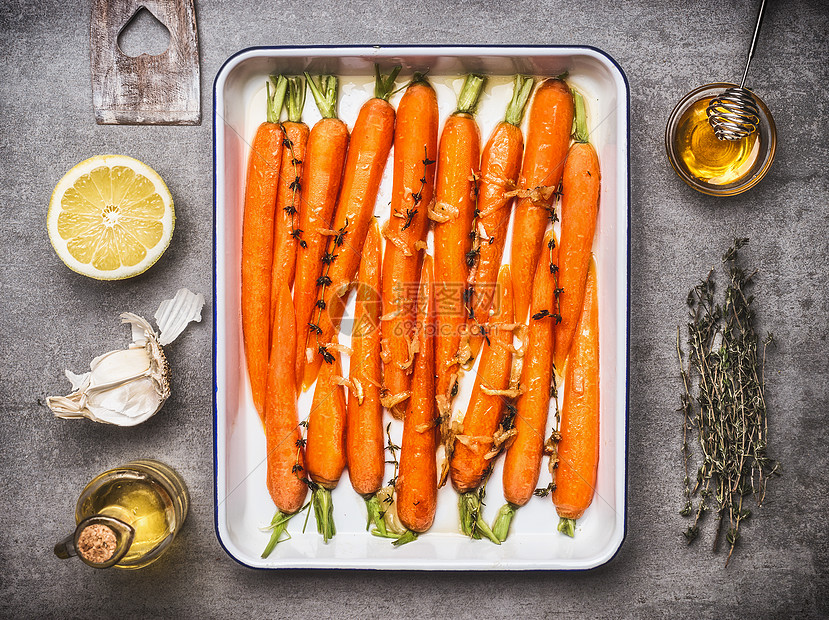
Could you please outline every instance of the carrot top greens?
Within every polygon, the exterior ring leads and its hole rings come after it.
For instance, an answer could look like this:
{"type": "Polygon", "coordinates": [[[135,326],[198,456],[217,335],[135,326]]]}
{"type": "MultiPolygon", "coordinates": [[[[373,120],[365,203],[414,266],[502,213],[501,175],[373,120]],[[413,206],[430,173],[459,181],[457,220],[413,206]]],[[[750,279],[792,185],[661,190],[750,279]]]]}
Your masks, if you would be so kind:
{"type": "Polygon", "coordinates": [[[583,96],[577,90],[571,90],[573,95],[575,110],[573,125],[573,137],[576,142],[585,143],[589,142],[589,132],[587,124],[587,117],[586,108],[583,96]]]}
{"type": "Polygon", "coordinates": [[[478,74],[468,74],[466,77],[460,93],[458,97],[458,102],[456,114],[473,114],[476,108],[481,94],[486,81],[486,77],[478,74]]]}
{"type": "Polygon", "coordinates": [[[287,108],[288,118],[289,122],[297,123],[301,122],[302,114],[306,97],[306,91],[305,82],[301,76],[287,78],[287,97],[285,103],[287,108]]]}
{"type": "Polygon", "coordinates": [[[288,81],[283,75],[272,75],[266,83],[267,113],[267,121],[271,123],[278,123],[280,114],[283,107],[288,81]],[[271,92],[271,85],[273,85],[273,92],[271,92]]]}
{"type": "Polygon", "coordinates": [[[338,77],[331,75],[321,75],[318,82],[314,80],[308,72],[305,72],[307,83],[311,91],[317,106],[323,118],[337,118],[338,77]]]}
{"type": "Polygon", "coordinates": [[[535,84],[534,78],[518,74],[514,78],[514,88],[512,97],[505,114],[505,122],[520,127],[526,106],[535,84]]]}
{"type": "Polygon", "coordinates": [[[395,80],[401,69],[401,65],[394,66],[389,74],[385,76],[381,73],[379,64],[375,64],[375,98],[376,98],[388,101],[392,93],[394,92],[395,80]]]}

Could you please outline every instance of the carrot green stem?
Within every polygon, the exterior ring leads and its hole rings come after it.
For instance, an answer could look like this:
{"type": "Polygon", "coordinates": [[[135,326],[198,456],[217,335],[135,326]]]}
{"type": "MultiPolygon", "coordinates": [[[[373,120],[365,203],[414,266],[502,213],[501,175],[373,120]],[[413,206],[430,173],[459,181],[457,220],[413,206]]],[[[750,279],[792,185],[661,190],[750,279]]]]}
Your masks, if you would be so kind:
{"type": "Polygon", "coordinates": [[[521,124],[526,106],[535,85],[535,80],[531,77],[518,74],[514,78],[514,88],[512,98],[507,108],[504,121],[517,127],[521,124]]]}
{"type": "Polygon", "coordinates": [[[478,74],[468,74],[466,77],[460,93],[458,97],[458,106],[455,114],[473,114],[477,105],[487,78],[478,74]]]}
{"type": "Polygon", "coordinates": [[[415,71],[413,75],[411,82],[410,81],[409,86],[417,84],[429,84],[428,80],[425,73],[415,71]]]}
{"type": "Polygon", "coordinates": [[[383,510],[379,500],[375,494],[370,497],[365,499],[367,510],[367,520],[366,531],[369,531],[371,524],[375,526],[377,534],[384,537],[388,534],[383,517],[383,510]]]}
{"type": "Polygon", "coordinates": [[[392,544],[393,546],[398,547],[413,541],[418,538],[418,534],[408,529],[404,534],[398,537],[392,544]]]}
{"type": "Polygon", "coordinates": [[[516,513],[517,507],[509,503],[506,503],[500,508],[492,527],[492,531],[495,537],[501,542],[503,542],[507,539],[512,520],[516,513]]]}
{"type": "Polygon", "coordinates": [[[287,514],[277,510],[273,518],[270,526],[271,532],[271,537],[268,544],[262,553],[260,558],[267,558],[279,542],[291,539],[290,533],[287,532],[287,526],[289,521],[297,514],[306,508],[308,504],[295,513],[287,514]],[[287,534],[287,538],[282,538],[283,533],[287,534]]]}
{"type": "Polygon", "coordinates": [[[323,75],[319,76],[319,84],[314,80],[307,71],[305,73],[307,84],[311,91],[317,106],[323,118],[337,118],[337,107],[338,77],[330,75],[323,75]]]}
{"type": "Polygon", "coordinates": [[[273,123],[278,123],[280,114],[283,106],[286,91],[288,83],[287,79],[283,76],[272,75],[266,83],[267,111],[267,121],[273,123]],[[273,85],[273,93],[271,93],[271,82],[273,85]]]}
{"type": "Polygon", "coordinates": [[[326,544],[336,533],[333,515],[333,504],[330,490],[318,485],[313,492],[312,500],[313,504],[318,533],[322,535],[326,544]]]}
{"type": "Polygon", "coordinates": [[[568,518],[561,517],[557,529],[558,531],[572,538],[574,537],[576,520],[568,518]]]}
{"type": "Polygon", "coordinates": [[[477,491],[473,491],[464,493],[459,496],[459,512],[462,532],[468,536],[476,539],[480,539],[482,535],[499,546],[502,542],[496,537],[492,530],[483,518],[481,509],[482,505],[480,496],[477,491]]]}
{"type": "Polygon", "coordinates": [[[394,90],[395,80],[401,69],[401,65],[396,65],[386,77],[382,75],[379,64],[375,64],[375,89],[374,93],[376,98],[388,101],[394,90]]]}
{"type": "Polygon", "coordinates": [[[575,112],[573,124],[573,136],[576,141],[582,143],[587,143],[589,140],[589,133],[587,125],[587,118],[586,109],[583,97],[579,92],[572,90],[575,107],[575,112]]]}
{"type": "Polygon", "coordinates": [[[299,76],[288,78],[288,86],[286,104],[289,121],[295,123],[301,122],[302,114],[306,97],[306,88],[304,79],[299,76]]]}

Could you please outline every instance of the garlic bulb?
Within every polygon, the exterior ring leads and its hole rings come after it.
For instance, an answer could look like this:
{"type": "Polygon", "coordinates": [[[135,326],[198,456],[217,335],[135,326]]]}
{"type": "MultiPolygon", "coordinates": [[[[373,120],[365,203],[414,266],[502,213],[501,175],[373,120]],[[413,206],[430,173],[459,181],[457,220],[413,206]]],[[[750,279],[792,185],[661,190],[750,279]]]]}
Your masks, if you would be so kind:
{"type": "Polygon", "coordinates": [[[123,323],[129,323],[132,328],[132,342],[126,349],[114,350],[97,357],[90,363],[90,371],[81,375],[65,371],[74,391],[65,397],[56,396],[47,398],[47,404],[57,417],[67,419],[84,417],[97,422],[126,426],[134,426],[146,420],[159,411],[170,394],[170,369],[162,348],[174,340],[192,320],[200,321],[204,297],[181,288],[173,299],[162,302],[155,316],[160,332],[159,336],[144,318],[131,313],[120,314],[123,323]]]}

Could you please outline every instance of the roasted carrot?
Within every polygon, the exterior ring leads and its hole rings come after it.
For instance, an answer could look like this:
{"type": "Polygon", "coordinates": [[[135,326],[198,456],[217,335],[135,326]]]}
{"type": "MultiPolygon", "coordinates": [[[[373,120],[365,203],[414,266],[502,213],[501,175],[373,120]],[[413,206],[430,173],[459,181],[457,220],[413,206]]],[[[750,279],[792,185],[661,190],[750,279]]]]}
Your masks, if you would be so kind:
{"type": "Polygon", "coordinates": [[[318,298],[327,281],[325,271],[331,260],[326,250],[331,223],[338,193],[349,139],[348,131],[344,123],[336,117],[337,97],[337,78],[333,76],[322,76],[318,85],[306,72],[306,80],[323,118],[315,124],[309,135],[303,171],[303,191],[294,290],[294,305],[296,310],[297,330],[296,378],[298,391],[301,386],[308,347],[316,349],[318,327],[312,321],[318,298]]]}
{"type": "Polygon", "coordinates": [[[387,240],[384,256],[382,282],[383,316],[381,322],[383,349],[385,402],[395,417],[401,417],[406,407],[404,400],[408,398],[412,367],[411,343],[415,316],[415,301],[428,223],[427,209],[432,199],[437,152],[438,110],[436,93],[423,75],[416,73],[403,96],[398,107],[394,138],[393,176],[390,219],[386,223],[382,231],[387,240]]]}
{"type": "Polygon", "coordinates": [[[380,355],[380,327],[379,322],[381,310],[380,288],[381,278],[381,251],[379,229],[373,217],[365,241],[359,269],[356,299],[356,306],[351,343],[353,352],[350,361],[350,388],[348,398],[346,437],[346,450],[349,476],[354,490],[364,496],[376,493],[382,485],[385,467],[382,405],[380,399],[380,388],[382,379],[380,355]]]}
{"type": "Polygon", "coordinates": [[[419,350],[415,355],[412,383],[412,394],[409,399],[404,422],[396,490],[397,513],[402,523],[412,532],[419,533],[426,531],[432,525],[436,509],[438,483],[436,457],[438,420],[435,404],[434,316],[435,312],[432,258],[427,256],[424,261],[416,304],[417,308],[416,336],[419,350]]]}
{"type": "Polygon", "coordinates": [[[520,128],[526,104],[534,86],[534,79],[516,74],[512,98],[506,110],[505,119],[496,126],[482,152],[479,186],[478,214],[474,222],[472,254],[467,257],[470,268],[466,295],[472,327],[472,336],[470,341],[471,355],[475,359],[484,339],[480,327],[489,320],[489,314],[495,295],[495,286],[505,247],[508,226],[514,199],[511,193],[515,188],[520,170],[524,147],[523,133],[520,128]]]}
{"type": "Polygon", "coordinates": [[[516,432],[505,458],[503,473],[504,496],[508,503],[508,518],[499,523],[504,514],[503,509],[493,529],[500,540],[505,539],[514,510],[526,504],[533,495],[539,476],[545,441],[544,436],[550,401],[554,369],[553,364],[556,275],[558,257],[554,234],[549,230],[544,238],[544,247],[548,249],[540,255],[535,273],[527,344],[523,356],[519,395],[515,405],[514,428],[516,432]]]}
{"type": "Polygon", "coordinates": [[[276,204],[273,242],[274,254],[271,276],[272,289],[271,300],[275,300],[281,283],[287,283],[289,288],[293,286],[295,271],[298,240],[296,231],[299,227],[302,190],[302,169],[309,133],[309,127],[301,121],[302,111],[304,106],[306,89],[303,78],[299,77],[288,78],[288,90],[286,102],[288,113],[288,121],[281,123],[284,134],[278,191],[276,204]]]}
{"type": "Polygon", "coordinates": [[[496,312],[486,327],[487,336],[468,408],[462,422],[462,435],[458,436],[451,451],[450,470],[453,485],[460,494],[459,503],[462,531],[471,537],[485,536],[497,544],[501,544],[483,519],[481,512],[481,494],[477,490],[489,474],[493,460],[499,452],[506,433],[498,433],[506,405],[513,396],[509,391],[512,362],[513,320],[513,297],[511,276],[508,266],[503,266],[499,274],[497,286],[499,296],[496,312]]]}
{"type": "Polygon", "coordinates": [[[501,267],[497,285],[499,297],[496,313],[488,324],[488,338],[484,347],[472,393],[462,425],[462,438],[457,441],[452,454],[450,470],[453,485],[460,494],[475,490],[481,484],[492,461],[493,437],[502,419],[508,397],[509,382],[511,371],[513,331],[513,293],[509,266],[501,267]]]}
{"type": "Polygon", "coordinates": [[[306,467],[309,477],[313,483],[313,502],[318,530],[326,543],[336,532],[333,516],[333,508],[330,492],[337,484],[346,465],[345,440],[346,406],[339,352],[328,353],[334,358],[322,368],[316,386],[308,420],[306,453],[306,467]]]}
{"type": "Polygon", "coordinates": [[[277,508],[272,524],[272,537],[261,557],[267,557],[278,542],[287,525],[289,519],[301,509],[306,496],[308,487],[305,480],[303,443],[298,421],[294,374],[295,364],[296,332],[293,306],[287,284],[283,283],[279,288],[275,302],[276,308],[268,372],[265,405],[265,419],[267,462],[267,488],[277,508]]]}
{"type": "MultiPolygon", "coordinates": [[[[570,149],[566,159],[562,181],[560,262],[561,272],[559,283],[561,293],[559,298],[561,322],[557,327],[555,357],[557,368],[562,369],[568,354],[582,307],[598,213],[601,178],[598,156],[593,146],[585,142],[576,142],[570,149]]],[[[586,140],[586,125],[583,114],[579,113],[577,120],[577,133],[586,140]]]]}
{"type": "Polygon", "coordinates": [[[510,262],[515,286],[516,308],[516,321],[525,321],[529,309],[533,284],[532,279],[542,247],[542,238],[548,222],[554,214],[554,195],[559,185],[570,140],[574,114],[574,101],[566,82],[558,79],[544,81],[538,88],[531,104],[524,157],[517,190],[519,198],[516,203],[510,262]]]}
{"type": "Polygon", "coordinates": [[[595,262],[590,260],[583,305],[566,369],[563,404],[561,413],[560,440],[557,447],[558,466],[555,472],[555,488],[551,494],[560,519],[558,530],[572,537],[575,523],[592,503],[597,477],[599,454],[599,334],[597,286],[595,262]]]}
{"type": "MultiPolygon", "coordinates": [[[[342,186],[333,222],[333,229],[340,233],[328,240],[328,253],[334,257],[327,274],[331,282],[319,291],[324,294],[317,300],[322,302],[315,312],[314,323],[320,327],[319,341],[322,347],[333,340],[342,316],[344,298],[355,277],[360,261],[362,247],[371,222],[379,188],[393,140],[395,113],[388,100],[394,88],[394,81],[401,67],[395,67],[388,76],[383,76],[376,65],[375,96],[363,105],[353,128],[344,170],[342,186]]],[[[315,380],[323,355],[317,350],[312,350],[313,358],[306,364],[303,382],[305,389],[315,380]]]]}
{"type": "Polygon", "coordinates": [[[470,230],[478,207],[478,181],[480,161],[480,131],[473,115],[486,80],[482,75],[468,74],[458,97],[457,110],[447,118],[440,137],[435,185],[435,204],[429,211],[429,216],[434,222],[434,259],[437,339],[436,344],[436,363],[438,407],[442,416],[449,418],[452,397],[457,391],[459,366],[467,361],[470,349],[460,350],[462,335],[467,335],[467,313],[464,301],[464,291],[468,274],[467,256],[471,248],[470,230]]]}
{"type": "Polygon", "coordinates": [[[275,92],[271,93],[271,82],[266,83],[267,95],[267,121],[260,125],[252,142],[248,165],[244,203],[242,242],[241,279],[241,310],[243,335],[248,373],[255,407],[264,423],[265,397],[268,374],[268,361],[270,337],[271,271],[273,256],[273,237],[274,217],[282,150],[283,133],[279,123],[279,117],[288,81],[281,76],[273,79],[275,92]]]}

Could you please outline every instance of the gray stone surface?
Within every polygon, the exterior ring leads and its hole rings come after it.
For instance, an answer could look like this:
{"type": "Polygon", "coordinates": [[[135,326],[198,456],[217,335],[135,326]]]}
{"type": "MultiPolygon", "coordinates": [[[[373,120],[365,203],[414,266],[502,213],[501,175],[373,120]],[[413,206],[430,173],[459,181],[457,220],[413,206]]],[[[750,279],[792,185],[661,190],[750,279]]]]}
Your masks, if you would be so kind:
{"type": "Polygon", "coordinates": [[[369,617],[551,617],[817,617],[829,614],[826,600],[829,520],[826,515],[827,425],[827,332],[829,328],[827,132],[829,7],[825,1],[771,2],[749,80],[774,113],[780,133],[777,162],[763,183],[742,197],[717,200],[691,191],[674,175],[665,158],[662,133],[670,109],[683,93],[701,83],[739,77],[754,17],[754,2],[555,1],[473,2],[242,1],[218,0],[197,2],[202,64],[202,126],[183,128],[95,126],[91,110],[88,2],[4,0],[0,5],[0,212],[0,352],[0,609],[6,617],[369,617]],[[211,321],[190,329],[169,351],[175,375],[174,396],[157,417],[135,430],[55,421],[44,405],[45,396],[65,391],[64,368],[82,369],[92,357],[125,339],[116,314],[126,309],[150,316],[161,299],[182,285],[207,293],[212,289],[212,80],[227,56],[248,45],[385,44],[589,44],[609,52],[626,71],[631,87],[631,355],[627,540],[609,565],[585,573],[398,573],[299,571],[257,572],[241,567],[226,556],[213,534],[211,321]],[[771,483],[766,504],[745,527],[744,544],[728,568],[709,551],[710,534],[689,549],[681,536],[680,428],[674,342],[676,327],[684,318],[684,293],[717,259],[735,234],[752,238],[745,256],[761,269],[756,288],[760,329],[774,331],[779,343],[768,357],[769,451],[783,462],[783,476],[771,483]],[[178,217],[174,243],[150,273],[124,282],[102,283],[72,273],[57,260],[43,224],[54,183],[75,163],[104,151],[133,155],[157,169],[174,193],[178,217]],[[184,475],[192,492],[193,508],[179,540],[162,560],[141,572],[95,571],[54,558],[50,547],[71,527],[73,502],[84,482],[96,473],[131,458],[149,455],[170,463],[184,475]]]}

